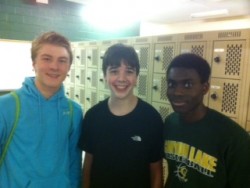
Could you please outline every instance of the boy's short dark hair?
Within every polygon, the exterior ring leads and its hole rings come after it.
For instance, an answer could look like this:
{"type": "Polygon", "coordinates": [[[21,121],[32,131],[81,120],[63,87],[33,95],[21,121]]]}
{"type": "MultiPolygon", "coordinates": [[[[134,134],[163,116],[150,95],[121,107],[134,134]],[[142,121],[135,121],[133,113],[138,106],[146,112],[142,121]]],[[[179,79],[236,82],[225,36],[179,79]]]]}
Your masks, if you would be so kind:
{"type": "Polygon", "coordinates": [[[118,43],[113,45],[108,48],[104,55],[103,60],[102,68],[104,75],[106,75],[106,71],[108,67],[108,66],[112,66],[117,65],[118,67],[121,63],[121,60],[125,60],[126,64],[130,66],[136,70],[136,75],[140,74],[139,73],[140,66],[139,63],[139,59],[137,54],[134,48],[131,46],[126,45],[118,43]]]}
{"type": "Polygon", "coordinates": [[[183,54],[177,55],[171,62],[168,67],[166,72],[168,76],[168,74],[171,68],[181,68],[194,69],[199,75],[202,83],[208,82],[211,73],[211,69],[207,61],[201,57],[195,54],[191,53],[185,53],[183,54]]]}

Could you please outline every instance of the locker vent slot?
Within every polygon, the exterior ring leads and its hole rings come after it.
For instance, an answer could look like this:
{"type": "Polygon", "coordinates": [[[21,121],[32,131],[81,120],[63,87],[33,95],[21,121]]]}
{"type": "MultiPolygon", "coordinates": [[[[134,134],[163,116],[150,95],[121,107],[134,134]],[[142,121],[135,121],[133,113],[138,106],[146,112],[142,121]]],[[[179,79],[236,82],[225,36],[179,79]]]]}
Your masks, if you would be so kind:
{"type": "Polygon", "coordinates": [[[166,117],[172,112],[170,108],[168,107],[160,106],[159,108],[159,112],[163,120],[165,120],[166,117]]]}
{"type": "Polygon", "coordinates": [[[139,76],[138,89],[138,94],[141,96],[146,96],[147,94],[147,75],[141,75],[139,76]]]}
{"type": "Polygon", "coordinates": [[[134,41],[136,42],[140,42],[138,43],[143,42],[148,42],[148,38],[138,38],[134,41]]]}
{"type": "Polygon", "coordinates": [[[89,42],[89,45],[97,45],[97,42],[89,42]]]}
{"type": "Polygon", "coordinates": [[[98,78],[97,71],[92,71],[92,77],[91,82],[91,86],[96,88],[97,86],[98,79],[97,81],[98,78]]]}
{"type": "Polygon", "coordinates": [[[80,83],[82,85],[86,84],[85,83],[85,70],[81,70],[80,83]]]}
{"type": "Polygon", "coordinates": [[[191,48],[191,53],[193,53],[200,56],[200,57],[204,57],[204,50],[205,46],[203,45],[195,45],[197,46],[192,45],[191,48]]]}
{"type": "Polygon", "coordinates": [[[167,83],[166,78],[164,75],[161,79],[161,94],[160,99],[166,101],[167,101],[167,95],[166,97],[167,89],[167,83]]]}
{"type": "Polygon", "coordinates": [[[164,46],[163,49],[163,59],[162,70],[166,71],[168,66],[173,58],[174,56],[174,51],[173,46],[164,46]]]}
{"type": "Polygon", "coordinates": [[[218,38],[228,38],[241,37],[241,32],[239,31],[236,31],[232,32],[221,32],[218,34],[218,38]]]}
{"type": "Polygon", "coordinates": [[[75,96],[74,91],[74,87],[70,87],[70,92],[69,97],[72,99],[74,99],[74,94],[75,96]]]}
{"type": "Polygon", "coordinates": [[[172,41],[173,39],[173,37],[171,36],[161,36],[157,38],[157,42],[159,42],[172,41]]]}
{"type": "Polygon", "coordinates": [[[87,50],[83,49],[81,51],[81,65],[84,65],[82,66],[86,65],[86,57],[87,59],[86,55],[86,51],[87,50]]]}
{"type": "Polygon", "coordinates": [[[72,49],[73,61],[76,61],[77,59],[75,50],[72,49]]]}
{"type": "Polygon", "coordinates": [[[186,35],[185,35],[184,39],[187,40],[192,40],[203,39],[203,34],[188,34],[186,35]]]}
{"type": "Polygon", "coordinates": [[[97,102],[97,95],[96,91],[93,92],[92,90],[91,95],[91,104],[92,106],[96,104],[97,102]]]}
{"type": "Polygon", "coordinates": [[[80,102],[83,106],[84,102],[85,96],[84,93],[85,95],[84,90],[84,89],[80,89],[80,102]]]}
{"type": "Polygon", "coordinates": [[[98,64],[98,59],[99,61],[98,55],[98,51],[99,50],[95,49],[92,51],[93,55],[93,59],[92,64],[93,66],[97,66],[98,64]]]}
{"type": "Polygon", "coordinates": [[[241,45],[235,44],[237,45],[227,45],[227,51],[225,67],[225,75],[240,75],[240,69],[242,53],[242,47],[244,47],[240,44],[241,45]]]}
{"type": "Polygon", "coordinates": [[[140,49],[140,58],[139,56],[140,62],[140,68],[146,70],[147,70],[148,66],[148,60],[149,62],[148,57],[149,52],[148,51],[148,47],[143,47],[141,48],[140,49]]]}
{"type": "Polygon", "coordinates": [[[238,97],[239,86],[238,84],[230,83],[224,83],[223,86],[222,103],[222,107],[221,112],[223,112],[236,115],[237,109],[237,100],[239,96],[238,97]]]}
{"type": "Polygon", "coordinates": [[[102,45],[111,45],[112,43],[112,41],[104,41],[103,40],[102,45]]]}
{"type": "Polygon", "coordinates": [[[70,72],[70,81],[71,83],[75,83],[75,70],[73,68],[70,72]]]}
{"type": "Polygon", "coordinates": [[[77,45],[80,47],[86,46],[85,45],[85,43],[83,42],[81,42],[77,45]]]}
{"type": "Polygon", "coordinates": [[[116,42],[121,43],[125,44],[128,43],[128,40],[119,40],[116,42]]]}

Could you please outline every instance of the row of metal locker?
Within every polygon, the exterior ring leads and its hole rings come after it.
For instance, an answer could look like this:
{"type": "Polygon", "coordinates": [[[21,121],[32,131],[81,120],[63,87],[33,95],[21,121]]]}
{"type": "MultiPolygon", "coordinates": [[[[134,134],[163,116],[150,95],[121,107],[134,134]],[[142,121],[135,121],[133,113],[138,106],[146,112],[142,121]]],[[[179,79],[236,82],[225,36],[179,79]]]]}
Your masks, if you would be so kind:
{"type": "Polygon", "coordinates": [[[85,111],[98,102],[109,96],[109,91],[103,77],[102,68],[102,58],[104,53],[109,46],[116,43],[122,43],[130,45],[134,47],[139,57],[140,63],[140,72],[137,85],[134,93],[144,100],[152,104],[159,112],[163,119],[173,111],[166,96],[167,87],[166,82],[166,69],[171,60],[178,54],[188,52],[194,53],[203,57],[209,62],[212,69],[210,92],[205,97],[204,101],[208,106],[217,110],[235,120],[248,131],[250,131],[250,109],[249,94],[250,78],[248,75],[250,68],[249,64],[250,42],[250,29],[244,30],[215,31],[192,33],[186,33],[145,37],[136,37],[112,40],[84,42],[76,42],[72,43],[74,57],[74,61],[65,83],[65,90],[67,95],[76,101],[83,107],[85,111]]]}

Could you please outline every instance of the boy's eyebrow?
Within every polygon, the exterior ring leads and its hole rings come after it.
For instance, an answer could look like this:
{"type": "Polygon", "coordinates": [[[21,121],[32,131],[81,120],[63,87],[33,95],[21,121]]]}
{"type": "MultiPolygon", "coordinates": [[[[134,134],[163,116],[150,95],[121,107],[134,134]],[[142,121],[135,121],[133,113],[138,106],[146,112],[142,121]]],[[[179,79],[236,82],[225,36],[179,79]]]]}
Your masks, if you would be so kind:
{"type": "Polygon", "coordinates": [[[185,82],[189,81],[189,82],[194,80],[192,79],[183,79],[179,80],[173,79],[167,79],[167,81],[176,82],[185,82]]]}

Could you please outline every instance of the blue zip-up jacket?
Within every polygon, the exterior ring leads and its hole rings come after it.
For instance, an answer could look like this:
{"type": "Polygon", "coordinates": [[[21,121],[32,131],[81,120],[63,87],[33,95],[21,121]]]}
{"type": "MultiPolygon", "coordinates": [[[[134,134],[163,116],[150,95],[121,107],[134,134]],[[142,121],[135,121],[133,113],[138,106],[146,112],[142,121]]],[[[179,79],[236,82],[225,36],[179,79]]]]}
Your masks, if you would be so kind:
{"type": "MultiPolygon", "coordinates": [[[[0,188],[77,188],[80,186],[81,168],[81,152],[77,146],[83,117],[82,109],[78,104],[72,101],[73,105],[73,116],[71,117],[68,99],[65,97],[63,85],[58,92],[49,99],[44,98],[37,89],[34,83],[34,78],[30,77],[25,79],[22,87],[16,91],[20,99],[21,108],[19,120],[12,140],[9,146],[6,156],[0,169],[0,188]]],[[[0,154],[13,126],[15,118],[16,104],[14,98],[9,94],[0,97],[0,154]]]]}

